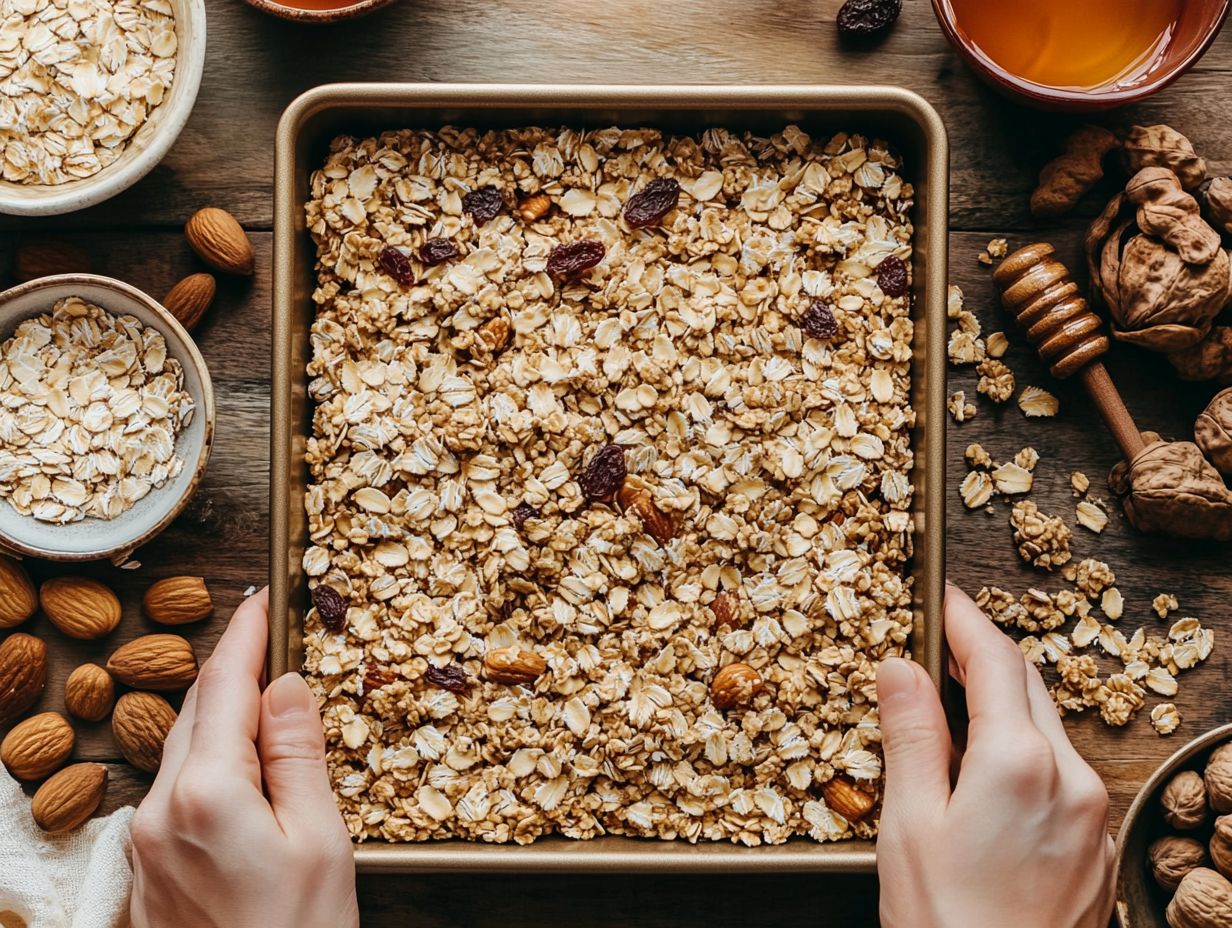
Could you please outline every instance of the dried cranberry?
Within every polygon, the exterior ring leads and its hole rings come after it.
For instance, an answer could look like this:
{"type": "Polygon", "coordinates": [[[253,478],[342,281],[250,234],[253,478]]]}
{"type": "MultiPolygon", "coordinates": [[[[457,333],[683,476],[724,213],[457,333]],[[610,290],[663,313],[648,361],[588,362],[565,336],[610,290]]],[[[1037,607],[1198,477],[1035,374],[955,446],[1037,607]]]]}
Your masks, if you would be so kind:
{"type": "Polygon", "coordinates": [[[556,246],[549,255],[546,265],[547,273],[556,276],[573,276],[596,266],[604,257],[605,247],[601,242],[594,240],[582,240],[556,246]]]}
{"type": "Polygon", "coordinates": [[[642,228],[657,223],[678,205],[680,194],[680,184],[673,178],[658,178],[651,181],[640,191],[632,196],[626,203],[623,210],[625,220],[632,229],[642,228]]]}
{"type": "Polygon", "coordinates": [[[518,530],[522,529],[526,521],[531,518],[541,518],[541,513],[538,509],[523,501],[518,504],[513,510],[512,517],[515,526],[518,530]]]}
{"type": "Polygon", "coordinates": [[[897,19],[901,12],[901,0],[847,0],[840,9],[837,18],[837,26],[840,36],[846,39],[863,39],[879,35],[890,27],[897,19]]]}
{"type": "Polygon", "coordinates": [[[433,266],[441,264],[457,257],[459,253],[457,245],[450,239],[437,237],[425,240],[421,246],[418,255],[419,260],[426,265],[433,266]]]}
{"type": "Polygon", "coordinates": [[[348,606],[346,600],[334,589],[324,584],[318,584],[311,592],[312,602],[322,623],[329,631],[337,633],[345,627],[348,606]]]}
{"type": "Polygon", "coordinates": [[[503,195],[496,186],[486,186],[467,193],[463,198],[462,203],[464,211],[470,214],[476,224],[484,224],[497,216],[505,206],[503,195]]]}
{"type": "Polygon", "coordinates": [[[385,272],[401,285],[405,286],[412,285],[415,281],[413,268],[408,257],[398,249],[391,246],[385,246],[378,255],[378,263],[385,272]]]}
{"type": "Polygon", "coordinates": [[[893,298],[901,297],[907,293],[909,284],[907,268],[904,262],[896,256],[890,255],[879,264],[876,269],[878,284],[884,293],[893,298]]]}
{"type": "Polygon", "coordinates": [[[466,672],[461,666],[452,663],[443,667],[429,666],[425,674],[425,678],[429,683],[458,694],[469,692],[471,684],[466,672]]]}
{"type": "Polygon", "coordinates": [[[584,497],[591,502],[612,498],[623,484],[627,473],[623,447],[609,443],[600,449],[592,458],[582,474],[577,480],[584,497]]]}
{"type": "Polygon", "coordinates": [[[825,340],[833,339],[838,333],[839,329],[838,323],[832,311],[822,300],[814,298],[798,321],[800,328],[808,335],[814,338],[825,340]]]}

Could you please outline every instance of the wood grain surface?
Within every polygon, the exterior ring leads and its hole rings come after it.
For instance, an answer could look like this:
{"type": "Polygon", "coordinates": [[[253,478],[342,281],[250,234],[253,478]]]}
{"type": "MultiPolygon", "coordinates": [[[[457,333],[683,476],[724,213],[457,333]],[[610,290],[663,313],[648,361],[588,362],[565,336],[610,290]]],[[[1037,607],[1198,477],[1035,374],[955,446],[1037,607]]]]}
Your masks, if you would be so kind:
{"type": "MultiPolygon", "coordinates": [[[[975,257],[991,236],[1006,235],[1014,245],[1047,238],[1080,276],[1079,244],[1083,228],[1113,186],[1107,181],[1071,217],[1050,226],[1032,222],[1025,206],[1036,173],[1075,120],[1022,109],[994,95],[969,74],[941,38],[927,0],[909,0],[889,40],[869,51],[839,49],[832,22],[839,0],[536,0],[404,0],[368,18],[328,28],[299,27],[266,17],[236,0],[209,0],[209,53],[198,103],[185,131],[162,165],[136,187],[107,204],[70,216],[31,221],[0,216],[0,273],[7,273],[16,243],[39,238],[74,241],[89,250],[97,267],[160,296],[182,275],[199,268],[178,230],[192,210],[210,204],[232,210],[251,232],[258,256],[253,280],[221,279],[219,298],[196,336],[216,381],[219,432],[206,481],[189,510],[168,532],[137,554],[141,568],[126,572],[104,564],[86,569],[119,589],[127,610],[120,632],[104,643],[70,642],[37,618],[28,629],[51,640],[54,661],[42,708],[61,708],[63,679],[82,660],[102,661],[117,644],[150,630],[138,607],[143,589],[162,576],[189,572],[205,576],[218,606],[214,619],[185,630],[204,659],[247,587],[264,583],[267,574],[269,345],[273,135],[281,109],[303,89],[334,80],[657,83],[893,82],[918,90],[942,112],[952,145],[951,280],[961,285],[987,331],[1005,329],[1013,345],[1006,359],[1023,385],[1044,385],[1061,398],[1061,414],[1053,420],[1026,420],[1013,404],[996,408],[981,397],[978,417],[962,426],[949,423],[949,575],[973,592],[983,584],[1060,589],[1062,580],[1024,567],[1013,550],[1005,511],[965,513],[957,495],[966,443],[979,440],[1000,460],[1030,444],[1041,454],[1033,497],[1044,510],[1074,519],[1068,474],[1080,469],[1100,488],[1117,451],[1074,383],[1054,384],[997,305],[989,271],[975,257]]],[[[871,879],[633,877],[600,877],[364,877],[359,884],[365,925],[472,926],[698,926],[875,925],[876,883],[871,879]]],[[[1111,563],[1127,603],[1122,629],[1158,625],[1148,606],[1158,592],[1170,592],[1219,634],[1211,661],[1181,677],[1182,728],[1169,739],[1155,736],[1144,714],[1124,729],[1111,731],[1090,715],[1066,720],[1072,738],[1104,777],[1113,801],[1115,828],[1142,779],[1181,742],[1232,717],[1229,549],[1141,537],[1113,506],[1112,520],[1101,537],[1075,527],[1075,553],[1111,563]]],[[[1221,38],[1194,71],[1147,103],[1107,115],[1108,126],[1165,120],[1187,133],[1216,171],[1232,169],[1232,127],[1227,100],[1232,38],[1221,38]]],[[[1117,346],[1108,364],[1140,426],[1184,438],[1212,389],[1178,383],[1158,357],[1117,346]]],[[[150,779],[119,763],[106,723],[81,728],[78,755],[113,763],[107,808],[139,801],[150,779]]],[[[951,372],[951,388],[975,393],[970,369],[951,372]]],[[[35,576],[49,576],[48,565],[33,564],[35,576]]]]}

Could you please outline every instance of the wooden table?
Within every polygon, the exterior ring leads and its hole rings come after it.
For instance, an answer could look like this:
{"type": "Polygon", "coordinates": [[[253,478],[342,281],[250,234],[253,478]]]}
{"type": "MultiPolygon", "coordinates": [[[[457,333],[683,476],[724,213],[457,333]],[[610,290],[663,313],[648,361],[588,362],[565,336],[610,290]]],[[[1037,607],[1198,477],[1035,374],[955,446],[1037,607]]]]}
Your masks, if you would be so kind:
{"type": "MultiPolygon", "coordinates": [[[[1005,514],[965,513],[956,495],[965,444],[978,440],[1002,460],[1029,443],[1041,453],[1034,497],[1044,510],[1073,515],[1068,474],[1078,468],[1099,485],[1117,453],[1074,385],[1053,385],[997,308],[988,270],[975,257],[990,237],[1007,236],[1012,244],[1047,237],[1076,269],[1082,229],[1112,188],[1102,186],[1071,219],[1044,227],[1030,220],[1025,204],[1036,173],[1074,121],[1008,105],[973,79],[942,40],[927,0],[906,0],[903,16],[886,43],[869,51],[839,51],[832,22],[839,0],[624,0],[405,0],[370,18],[329,28],[301,28],[265,17],[235,0],[210,0],[208,59],[195,113],[164,163],[135,188],[105,205],[70,216],[37,221],[0,218],[0,268],[7,270],[14,244],[26,238],[66,239],[88,247],[104,271],[159,295],[197,266],[179,230],[190,212],[206,204],[228,208],[242,220],[256,244],[258,273],[252,281],[222,280],[218,301],[197,334],[217,389],[219,432],[207,480],[185,517],[139,554],[140,570],[91,569],[121,590],[128,612],[118,636],[98,646],[70,643],[37,619],[31,630],[54,637],[56,657],[43,706],[59,709],[64,676],[81,659],[102,659],[118,642],[148,631],[137,606],[140,593],[156,578],[179,572],[205,575],[219,607],[212,622],[188,632],[204,657],[247,587],[265,583],[273,134],[279,113],[300,91],[335,80],[750,83],[835,82],[900,83],[921,92],[942,112],[953,144],[951,274],[989,331],[1006,328],[1014,341],[1008,359],[1020,382],[1054,388],[1063,406],[1056,420],[1025,420],[1013,405],[995,408],[983,400],[976,420],[950,428],[949,574],[971,591],[992,582],[1020,592],[1033,585],[1057,590],[1060,581],[1025,568],[1014,553],[1005,514]]],[[[876,923],[874,879],[740,878],[639,878],[607,877],[365,877],[359,883],[366,925],[471,926],[757,926],[876,923]]],[[[1228,550],[1138,537],[1115,511],[1102,537],[1076,528],[1075,553],[1107,560],[1117,572],[1127,605],[1122,628],[1156,624],[1148,603],[1161,590],[1178,594],[1184,610],[1230,637],[1228,550]]],[[[1114,732],[1089,715],[1068,721],[1071,736],[1108,782],[1117,825],[1142,778],[1183,740],[1232,717],[1232,696],[1226,695],[1232,647],[1221,637],[1208,664],[1183,676],[1178,699],[1185,723],[1171,739],[1155,736],[1145,717],[1114,732]]],[[[1109,125],[1166,121],[1186,132],[1217,172],[1232,169],[1232,126],[1227,98],[1232,37],[1219,40],[1194,72],[1146,104],[1110,115],[1109,125]]],[[[1117,348],[1109,364],[1141,426],[1184,437],[1212,389],[1179,385],[1157,357],[1117,348]]],[[[113,763],[108,806],[138,801],[149,781],[120,763],[105,724],[82,732],[79,756],[113,763]]],[[[975,391],[970,369],[952,373],[951,387],[975,391]]]]}

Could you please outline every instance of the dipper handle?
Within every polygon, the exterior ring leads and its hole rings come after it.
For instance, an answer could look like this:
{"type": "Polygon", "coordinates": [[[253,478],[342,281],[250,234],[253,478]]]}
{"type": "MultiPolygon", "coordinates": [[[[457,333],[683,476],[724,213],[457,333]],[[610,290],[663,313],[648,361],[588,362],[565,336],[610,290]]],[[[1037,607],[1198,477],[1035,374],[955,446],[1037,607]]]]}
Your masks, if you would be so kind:
{"type": "Polygon", "coordinates": [[[1055,258],[1053,247],[1047,243],[1035,243],[1019,249],[1007,256],[993,273],[994,280],[1001,291],[1003,304],[1016,318],[1054,376],[1064,379],[1077,374],[1127,460],[1131,460],[1144,446],[1140,433],[1100,358],[1111,346],[1100,319],[1089,307],[1065,265],[1055,258]]]}

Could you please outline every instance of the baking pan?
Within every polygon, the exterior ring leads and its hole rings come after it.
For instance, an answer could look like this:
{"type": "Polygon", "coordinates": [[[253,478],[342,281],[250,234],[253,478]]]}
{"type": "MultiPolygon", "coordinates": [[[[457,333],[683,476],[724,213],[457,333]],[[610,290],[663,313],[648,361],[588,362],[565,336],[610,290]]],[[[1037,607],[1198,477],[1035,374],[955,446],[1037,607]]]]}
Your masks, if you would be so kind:
{"type": "MultiPolygon", "coordinates": [[[[919,96],[902,88],[869,86],[654,86],[472,85],[375,83],[325,85],[306,92],[288,107],[279,124],[276,141],[271,482],[271,620],[268,668],[271,676],[300,667],[302,652],[301,623],[309,598],[301,563],[308,532],[302,501],[309,474],[302,458],[312,423],[305,368],[308,360],[315,250],[304,225],[310,173],[323,163],[331,140],[339,134],[372,135],[390,129],[456,125],[492,128],[533,125],[657,127],[669,133],[690,134],[715,126],[770,134],[793,122],[816,135],[842,130],[883,137],[903,154],[903,176],[915,185],[913,402],[918,415],[912,443],[916,454],[914,557],[909,567],[915,579],[913,653],[940,686],[944,667],[941,623],[944,581],[945,352],[948,183],[948,145],[939,115],[919,96]]],[[[801,837],[780,845],[750,848],[724,843],[697,844],[618,836],[579,841],[551,835],[527,846],[482,844],[455,839],[414,844],[357,843],[355,861],[362,871],[734,872],[869,872],[875,868],[875,842],[864,840],[822,844],[801,837]]]]}

